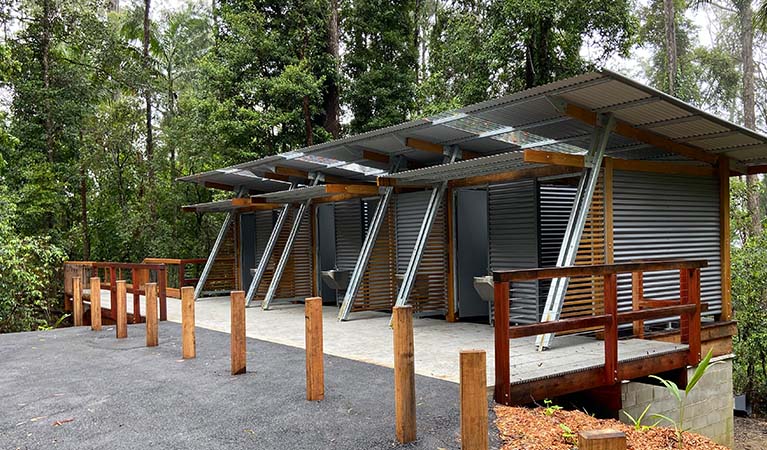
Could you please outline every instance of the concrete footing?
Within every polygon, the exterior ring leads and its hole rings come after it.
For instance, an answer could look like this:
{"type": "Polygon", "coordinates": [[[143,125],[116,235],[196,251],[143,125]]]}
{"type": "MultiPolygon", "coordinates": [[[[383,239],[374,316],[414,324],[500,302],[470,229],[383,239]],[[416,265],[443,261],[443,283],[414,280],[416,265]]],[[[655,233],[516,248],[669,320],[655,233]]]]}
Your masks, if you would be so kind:
{"type": "MultiPolygon", "coordinates": [[[[718,443],[732,448],[734,443],[733,420],[733,408],[732,355],[715,359],[704,376],[691,392],[686,403],[684,425],[688,430],[708,437],[718,443]]],[[[627,382],[622,385],[622,398],[623,410],[637,418],[648,404],[652,404],[642,424],[652,424],[657,420],[649,416],[653,414],[662,414],[674,419],[678,418],[678,402],[665,388],[640,382],[627,382]]],[[[623,422],[631,423],[622,412],[620,417],[623,422]]],[[[688,379],[692,377],[695,369],[688,369],[688,379]]],[[[661,425],[670,426],[664,421],[661,425]]]]}

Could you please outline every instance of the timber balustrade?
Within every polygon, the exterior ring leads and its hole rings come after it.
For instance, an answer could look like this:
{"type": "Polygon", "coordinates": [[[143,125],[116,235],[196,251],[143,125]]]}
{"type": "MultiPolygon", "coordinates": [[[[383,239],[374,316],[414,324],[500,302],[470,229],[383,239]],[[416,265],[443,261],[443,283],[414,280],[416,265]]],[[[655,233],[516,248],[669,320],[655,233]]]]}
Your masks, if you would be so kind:
{"type": "MultiPolygon", "coordinates": [[[[131,323],[140,323],[145,321],[141,314],[140,295],[147,295],[144,286],[153,279],[157,279],[157,293],[159,297],[159,312],[161,321],[167,320],[167,280],[166,265],[159,263],[144,263],[138,264],[130,263],[83,261],[70,261],[65,263],[65,307],[74,297],[73,279],[77,278],[83,281],[89,277],[99,277],[101,289],[106,289],[110,291],[110,309],[102,308],[107,317],[113,321],[117,321],[117,280],[131,280],[126,285],[126,289],[133,294],[133,313],[131,317],[131,323]]],[[[91,283],[89,297],[93,295],[93,289],[95,285],[91,283]]]]}
{"type": "MultiPolygon", "coordinates": [[[[207,260],[204,258],[186,259],[170,258],[145,258],[142,263],[149,264],[164,264],[166,268],[165,281],[166,279],[166,289],[169,296],[175,298],[180,298],[180,289],[186,286],[190,286],[194,287],[199,280],[199,275],[202,271],[203,267],[207,260]]],[[[212,279],[207,280],[211,282],[218,281],[223,281],[223,279],[212,279]]]]}
{"type": "MultiPolygon", "coordinates": [[[[644,320],[680,317],[681,343],[689,346],[688,354],[685,363],[692,366],[697,365],[701,358],[701,330],[700,269],[707,266],[706,260],[661,260],[616,264],[588,265],[564,267],[494,271],[495,295],[494,299],[495,317],[494,323],[495,345],[495,401],[502,404],[511,404],[510,366],[509,339],[600,327],[604,328],[604,371],[601,385],[608,386],[621,382],[618,359],[618,324],[633,323],[635,332],[640,336],[644,320]],[[604,280],[604,314],[583,317],[563,319],[521,326],[510,326],[510,287],[513,282],[530,281],[579,276],[602,276],[604,280]],[[641,286],[634,285],[634,310],[627,312],[618,312],[617,285],[617,274],[631,273],[635,283],[641,283],[645,272],[678,270],[680,275],[680,296],[678,300],[653,300],[636,297],[641,290],[641,286]]],[[[668,367],[675,370],[680,367],[668,367]]]]}

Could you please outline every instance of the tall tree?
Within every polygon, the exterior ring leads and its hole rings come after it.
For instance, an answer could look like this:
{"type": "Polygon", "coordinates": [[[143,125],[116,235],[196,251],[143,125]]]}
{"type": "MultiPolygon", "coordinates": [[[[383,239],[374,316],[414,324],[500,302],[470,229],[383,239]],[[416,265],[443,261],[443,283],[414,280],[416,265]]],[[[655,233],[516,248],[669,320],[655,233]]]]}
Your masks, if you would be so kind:
{"type": "Polygon", "coordinates": [[[673,0],[663,0],[665,41],[668,78],[668,93],[675,96],[676,80],[678,69],[676,35],[676,8],[673,0]]]}
{"type": "Polygon", "coordinates": [[[329,0],[329,10],[327,44],[327,52],[332,64],[332,72],[327,76],[323,103],[325,116],[324,127],[331,135],[335,139],[339,138],[341,133],[340,116],[340,94],[339,90],[340,68],[340,60],[339,45],[340,41],[339,26],[339,0],[329,0]]]}
{"type": "Polygon", "coordinates": [[[348,3],[344,10],[342,24],[344,45],[346,50],[344,67],[347,78],[344,98],[353,116],[350,125],[351,132],[361,132],[390,125],[408,119],[416,106],[414,98],[418,53],[414,43],[415,27],[415,0],[395,2],[383,0],[355,0],[348,3]]]}
{"type": "Polygon", "coordinates": [[[152,113],[152,93],[150,71],[150,54],[149,54],[151,30],[151,23],[150,14],[151,0],[144,0],[143,19],[142,54],[142,61],[148,78],[144,87],[145,113],[146,136],[145,137],[146,158],[148,166],[148,180],[151,187],[154,182],[154,151],[152,113]]]}
{"type": "Polygon", "coordinates": [[[612,55],[627,55],[636,29],[636,23],[628,0],[577,0],[566,2],[551,0],[492,0],[489,5],[487,28],[491,30],[488,41],[493,63],[493,72],[499,74],[494,81],[505,92],[528,88],[580,73],[592,64],[602,64],[612,55]],[[599,54],[588,64],[581,56],[581,49],[586,44],[598,50],[599,54]]]}

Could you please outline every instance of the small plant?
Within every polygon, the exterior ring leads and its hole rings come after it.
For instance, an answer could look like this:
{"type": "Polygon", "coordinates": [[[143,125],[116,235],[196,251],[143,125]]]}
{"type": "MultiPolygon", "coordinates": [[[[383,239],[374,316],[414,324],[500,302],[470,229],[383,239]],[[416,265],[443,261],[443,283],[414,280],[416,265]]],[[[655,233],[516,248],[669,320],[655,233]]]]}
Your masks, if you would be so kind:
{"type": "Polygon", "coordinates": [[[554,405],[552,400],[546,399],[544,401],[545,408],[543,413],[547,416],[551,416],[556,412],[563,409],[562,407],[558,405],[554,405]]]}
{"type": "Polygon", "coordinates": [[[49,331],[58,328],[61,324],[66,318],[70,317],[70,314],[64,314],[52,325],[51,325],[46,322],[45,322],[37,328],[42,331],[49,331]]]}
{"type": "Polygon", "coordinates": [[[679,449],[683,449],[683,442],[682,437],[685,430],[684,424],[686,400],[690,393],[705,373],[709,366],[713,350],[712,348],[700,363],[696,369],[692,377],[689,381],[683,395],[675,382],[653,375],[651,377],[661,382],[664,386],[678,402],[678,420],[674,420],[662,414],[653,414],[652,416],[666,421],[673,425],[676,435],[679,449]]]}
{"type": "Polygon", "coordinates": [[[574,433],[572,429],[565,424],[561,423],[560,422],[559,426],[562,430],[562,437],[565,442],[569,444],[575,444],[577,435],[574,433]]]}
{"type": "Polygon", "coordinates": [[[651,425],[643,425],[642,422],[645,416],[649,410],[652,404],[648,404],[639,417],[635,419],[633,416],[624,410],[620,410],[630,421],[634,427],[635,431],[643,432],[656,427],[663,419],[659,419],[651,425]]]}

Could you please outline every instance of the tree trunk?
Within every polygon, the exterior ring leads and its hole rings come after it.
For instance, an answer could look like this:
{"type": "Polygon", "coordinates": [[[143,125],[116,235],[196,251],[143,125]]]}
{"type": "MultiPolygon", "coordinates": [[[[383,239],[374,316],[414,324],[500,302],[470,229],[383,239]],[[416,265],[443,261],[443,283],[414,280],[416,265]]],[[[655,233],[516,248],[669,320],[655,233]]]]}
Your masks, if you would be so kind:
{"type": "Polygon", "coordinates": [[[120,1],[118,0],[110,0],[109,6],[109,10],[112,11],[116,12],[120,10],[120,1]]]}
{"type": "Polygon", "coordinates": [[[146,80],[146,84],[144,88],[144,94],[146,106],[146,158],[148,166],[148,181],[151,186],[154,180],[153,142],[152,115],[150,72],[149,50],[150,38],[150,6],[151,0],[145,0],[143,31],[143,62],[145,70],[146,80]]]}
{"type": "Polygon", "coordinates": [[[83,260],[87,261],[90,260],[90,248],[91,246],[89,234],[87,204],[87,179],[84,164],[81,160],[80,167],[80,197],[81,219],[83,238],[83,244],[82,253],[83,260]]]}
{"type": "MultiPolygon", "coordinates": [[[[753,55],[753,12],[749,1],[735,2],[739,10],[742,69],[742,76],[743,92],[742,96],[743,110],[743,123],[746,128],[755,129],[755,98],[754,75],[755,69],[753,55]]],[[[748,190],[747,205],[751,214],[750,235],[755,236],[761,233],[762,212],[760,206],[758,189],[759,179],[758,175],[747,175],[746,179],[748,190]]]]}
{"type": "Polygon", "coordinates": [[[310,108],[309,97],[304,95],[303,100],[303,112],[305,125],[306,141],[306,146],[310,146],[313,145],[313,131],[311,113],[310,108]]]}
{"type": "Polygon", "coordinates": [[[325,120],[324,127],[335,139],[340,138],[340,106],[338,81],[339,77],[339,30],[338,23],[339,17],[338,4],[338,0],[330,0],[330,12],[328,24],[328,34],[327,51],[333,63],[333,75],[328,78],[327,88],[324,99],[325,120]]]}
{"type": "Polygon", "coordinates": [[[50,86],[51,88],[50,63],[51,35],[51,17],[52,13],[50,0],[43,0],[41,40],[41,61],[44,91],[43,90],[45,114],[44,121],[46,151],[48,162],[52,164],[55,156],[54,143],[54,137],[50,86]]]}
{"type": "Polygon", "coordinates": [[[678,72],[677,46],[676,37],[675,14],[675,9],[674,0],[663,0],[664,6],[664,20],[665,40],[668,83],[667,93],[671,95],[675,95],[676,89],[676,80],[678,72]]]}

